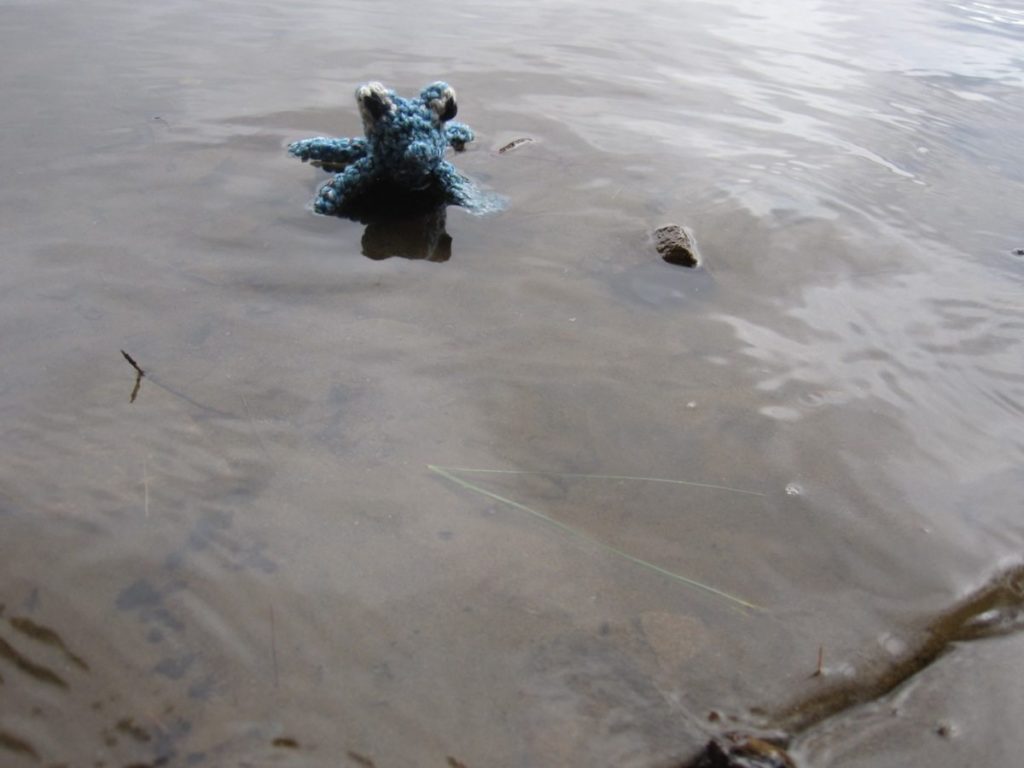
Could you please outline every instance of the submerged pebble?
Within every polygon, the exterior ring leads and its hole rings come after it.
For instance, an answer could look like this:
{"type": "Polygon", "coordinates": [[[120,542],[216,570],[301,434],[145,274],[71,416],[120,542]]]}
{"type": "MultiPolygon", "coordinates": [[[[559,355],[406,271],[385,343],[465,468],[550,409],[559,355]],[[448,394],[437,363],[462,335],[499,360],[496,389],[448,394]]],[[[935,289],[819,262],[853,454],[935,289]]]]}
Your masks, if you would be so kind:
{"type": "Polygon", "coordinates": [[[660,227],[653,232],[655,247],[658,252],[666,262],[674,265],[692,268],[699,266],[700,262],[695,241],[691,233],[681,226],[672,224],[660,227]]]}
{"type": "Polygon", "coordinates": [[[941,720],[936,725],[934,730],[937,735],[946,738],[953,738],[958,735],[958,730],[955,724],[948,720],[941,720]]]}

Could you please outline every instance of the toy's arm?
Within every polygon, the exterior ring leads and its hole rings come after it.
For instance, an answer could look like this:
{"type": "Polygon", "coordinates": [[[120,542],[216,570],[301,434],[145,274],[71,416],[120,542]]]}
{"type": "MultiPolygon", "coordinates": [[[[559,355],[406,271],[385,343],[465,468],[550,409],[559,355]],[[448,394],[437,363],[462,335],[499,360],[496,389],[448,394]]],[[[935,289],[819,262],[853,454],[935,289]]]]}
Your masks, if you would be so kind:
{"type": "Polygon", "coordinates": [[[445,133],[448,143],[457,151],[462,151],[467,143],[473,141],[475,137],[471,128],[465,124],[454,122],[450,122],[445,125],[445,133]]]}
{"type": "Polygon", "coordinates": [[[374,176],[374,163],[372,157],[365,157],[356,161],[341,172],[336,174],[329,182],[322,186],[313,204],[314,209],[318,214],[331,215],[343,213],[347,206],[363,192],[374,176]]]}
{"type": "Polygon", "coordinates": [[[442,188],[445,192],[446,201],[450,204],[461,206],[471,210],[474,208],[474,198],[475,186],[450,163],[444,160],[439,166],[436,173],[442,188]]]}
{"type": "Polygon", "coordinates": [[[464,176],[450,162],[444,161],[438,166],[436,173],[436,179],[444,191],[447,204],[460,206],[473,213],[480,214],[490,213],[500,210],[504,207],[504,199],[492,193],[482,191],[475,186],[472,181],[464,176]]]}
{"type": "Polygon", "coordinates": [[[288,152],[299,159],[332,172],[339,172],[349,165],[366,156],[367,152],[367,142],[365,138],[337,138],[318,137],[297,141],[289,145],[288,152]]]}

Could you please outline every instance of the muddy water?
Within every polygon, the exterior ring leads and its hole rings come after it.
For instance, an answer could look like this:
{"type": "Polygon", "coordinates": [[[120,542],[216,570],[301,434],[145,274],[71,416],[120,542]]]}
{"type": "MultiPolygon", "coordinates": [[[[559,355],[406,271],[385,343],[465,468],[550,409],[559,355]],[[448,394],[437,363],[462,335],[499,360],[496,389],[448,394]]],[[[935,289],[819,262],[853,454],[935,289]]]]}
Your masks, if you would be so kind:
{"type": "MultiPolygon", "coordinates": [[[[0,368],[0,762],[6,765],[659,766],[687,758],[714,732],[710,709],[745,724],[792,695],[812,691],[820,647],[826,676],[846,676],[900,654],[918,626],[1022,553],[1024,488],[1024,258],[1024,131],[1024,15],[1011,3],[694,3],[444,3],[1,3],[0,368]],[[426,226],[373,233],[356,222],[316,217],[306,208],[323,174],[285,156],[288,141],[316,134],[357,135],[354,85],[377,78],[408,94],[435,78],[449,79],[479,140],[455,162],[508,207],[484,218],[449,209],[444,263],[380,255],[434,255],[426,226]],[[646,233],[670,221],[694,230],[707,266],[696,273],[661,263],[646,233]],[[458,474],[472,489],[431,471],[428,465],[544,474],[458,474]],[[125,349],[147,372],[134,402],[125,349]],[[680,576],[758,606],[751,611],[680,576]],[[534,139],[505,154],[496,150],[519,136],[534,139]]],[[[801,754],[811,765],[1014,763],[1020,752],[1019,638],[1012,635],[956,650],[891,697],[809,736],[801,754]]]]}

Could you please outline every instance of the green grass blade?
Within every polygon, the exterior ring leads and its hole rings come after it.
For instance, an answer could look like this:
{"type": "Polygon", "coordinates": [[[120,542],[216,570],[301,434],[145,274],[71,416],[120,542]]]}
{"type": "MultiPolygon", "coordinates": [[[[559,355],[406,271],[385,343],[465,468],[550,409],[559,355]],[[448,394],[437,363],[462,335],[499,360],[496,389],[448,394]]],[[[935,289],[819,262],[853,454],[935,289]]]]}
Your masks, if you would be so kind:
{"type": "MultiPolygon", "coordinates": [[[[576,538],[586,541],[592,545],[623,558],[635,564],[689,586],[704,591],[747,609],[761,611],[759,607],[741,598],[634,556],[620,549],[610,545],[576,528],[561,522],[545,513],[483,488],[457,476],[452,472],[488,472],[508,474],[544,474],[539,473],[493,470],[468,470],[427,465],[429,470],[465,489],[527,513],[559,529],[576,538]]],[[[575,477],[595,477],[606,479],[611,476],[597,476],[571,475],[575,477]]],[[[615,478],[619,479],[647,479],[645,478],[615,478]]]]}
{"type": "Polygon", "coordinates": [[[447,467],[434,467],[434,469],[467,474],[535,475],[562,478],[595,479],[623,481],[634,481],[682,485],[712,489],[759,497],[766,497],[765,493],[741,489],[734,487],[684,480],[650,477],[615,475],[574,473],[562,473],[538,471],[487,469],[447,467]]]}

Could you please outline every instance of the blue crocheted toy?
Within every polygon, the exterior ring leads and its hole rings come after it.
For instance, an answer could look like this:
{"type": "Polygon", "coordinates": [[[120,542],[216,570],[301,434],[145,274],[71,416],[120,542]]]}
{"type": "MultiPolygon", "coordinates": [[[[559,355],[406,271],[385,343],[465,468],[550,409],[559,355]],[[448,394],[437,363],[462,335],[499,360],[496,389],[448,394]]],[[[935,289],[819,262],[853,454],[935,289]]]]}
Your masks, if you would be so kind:
{"type": "Polygon", "coordinates": [[[320,214],[345,214],[374,194],[383,192],[385,198],[392,193],[421,195],[444,203],[476,208],[475,187],[443,158],[448,145],[460,152],[474,137],[472,130],[464,124],[449,122],[457,113],[455,92],[447,83],[437,81],[425,87],[417,98],[405,99],[376,81],[359,87],[355,93],[365,132],[366,138],[338,138],[316,137],[293,142],[288,148],[290,154],[337,174],[319,190],[313,209],[320,214]]]}

